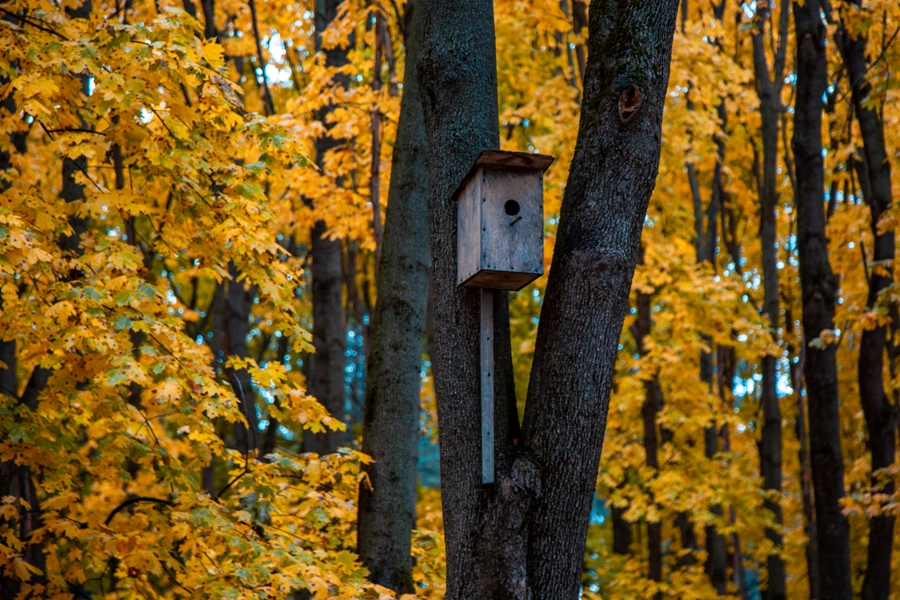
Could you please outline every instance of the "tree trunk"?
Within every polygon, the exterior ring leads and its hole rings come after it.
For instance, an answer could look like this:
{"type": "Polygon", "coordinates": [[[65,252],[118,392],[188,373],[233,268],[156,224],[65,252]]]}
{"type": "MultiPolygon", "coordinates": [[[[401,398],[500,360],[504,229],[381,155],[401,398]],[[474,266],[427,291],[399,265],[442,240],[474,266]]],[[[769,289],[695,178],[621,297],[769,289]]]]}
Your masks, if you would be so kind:
{"type": "Polygon", "coordinates": [[[494,330],[495,468],[497,485],[481,486],[480,374],[480,290],[456,286],[456,202],[450,197],[480,151],[500,147],[492,0],[425,0],[421,57],[418,69],[427,138],[428,198],[432,267],[434,337],[432,359],[439,421],[442,499],[447,557],[447,599],[479,598],[526,598],[524,519],[532,483],[531,474],[513,470],[514,446],[505,425],[515,407],[508,319],[508,296],[504,293],[494,293],[494,330]]]}
{"type": "MultiPolygon", "coordinates": [[[[789,7],[784,3],[780,8],[779,37],[771,72],[765,50],[764,32],[766,23],[771,23],[769,8],[760,4],[756,27],[752,36],[753,58],[757,91],[760,101],[762,149],[762,184],[759,190],[760,206],[760,233],[763,279],[763,315],[769,319],[771,333],[776,342],[780,318],[779,295],[779,278],[777,266],[777,230],[776,213],[778,204],[777,177],[779,120],[782,109],[781,94],[787,42],[789,7]]],[[[759,445],[761,473],[765,490],[780,496],[782,489],[782,416],[777,390],[777,356],[765,355],[761,357],[762,375],[761,405],[763,416],[762,436],[759,445]]],[[[768,573],[764,598],[768,600],[784,600],[786,596],[785,566],[780,554],[770,554],[766,560],[768,573]]],[[[776,528],[767,527],[764,533],[775,549],[783,549],[783,537],[779,529],[783,521],[781,500],[766,498],[763,506],[771,512],[776,528]]]]}
{"type": "MultiPolygon", "coordinates": [[[[346,344],[342,298],[342,262],[341,241],[326,238],[327,226],[323,221],[318,221],[312,230],[311,255],[312,259],[311,278],[313,313],[313,345],[316,353],[311,358],[311,376],[308,387],[310,392],[328,411],[336,419],[346,421],[344,378],[346,344]]],[[[349,437],[346,432],[330,431],[320,434],[306,434],[304,446],[306,450],[322,454],[335,452],[340,446],[347,444],[349,437]]],[[[315,35],[317,50],[321,50],[321,37],[325,30],[336,17],[341,0],[315,0],[315,35]]],[[[339,46],[324,50],[326,56],[325,63],[327,67],[339,67],[348,63],[347,49],[339,46]]],[[[321,163],[326,153],[338,145],[339,141],[327,135],[315,141],[317,160],[321,163]]],[[[346,87],[348,83],[347,74],[337,74],[333,77],[337,84],[346,87]]],[[[328,113],[334,108],[328,105],[318,117],[325,124],[328,113]]]]}
{"type": "Polygon", "coordinates": [[[435,300],[436,387],[441,435],[442,496],[447,547],[447,598],[578,598],[585,540],[593,496],[617,349],[646,210],[658,169],[662,119],[678,0],[650,4],[636,1],[594,2],[591,11],[582,118],[575,154],[562,208],[556,247],[540,323],[522,433],[515,446],[506,416],[514,409],[506,295],[495,293],[495,403],[497,484],[482,486],[480,475],[479,376],[479,291],[456,287],[456,207],[451,195],[479,151],[499,145],[492,8],[490,0],[430,0],[426,16],[420,71],[428,142],[429,197],[435,300]]]}
{"type": "Polygon", "coordinates": [[[415,523],[419,414],[420,370],[422,361],[429,261],[427,206],[427,172],[425,162],[425,132],[416,73],[421,39],[422,3],[410,2],[407,6],[406,64],[404,74],[404,90],[393,157],[379,276],[379,288],[371,330],[371,351],[368,364],[362,450],[376,461],[364,468],[372,485],[360,485],[358,516],[358,552],[371,581],[402,593],[413,593],[411,546],[411,531],[415,523]]]}
{"type": "MultiPolygon", "coordinates": [[[[0,404],[10,406],[23,403],[18,394],[17,361],[17,345],[13,331],[6,331],[4,336],[0,336],[0,359],[6,366],[0,366],[0,397],[5,396],[13,400],[0,398],[0,404]],[[5,335],[10,335],[9,339],[5,339],[5,335]]],[[[0,495],[19,497],[19,475],[21,470],[13,460],[0,462],[0,495]]],[[[13,176],[8,171],[12,168],[10,151],[25,152],[25,136],[18,133],[11,133],[12,147],[9,152],[0,149],[0,190],[4,191],[10,187],[5,178],[13,176]]],[[[12,600],[19,596],[20,582],[17,577],[1,572],[0,577],[0,600],[12,600]]],[[[0,110],[4,110],[3,118],[16,113],[16,106],[11,94],[0,103],[0,110]]],[[[3,299],[0,295],[0,315],[3,311],[3,299]]],[[[7,83],[6,78],[0,78],[0,83],[7,83]]]]}
{"type": "MultiPolygon", "coordinates": [[[[228,283],[228,289],[224,304],[224,326],[225,340],[224,349],[225,359],[232,358],[244,359],[248,357],[247,337],[250,329],[249,316],[256,290],[244,281],[237,281],[240,274],[233,264],[229,264],[229,273],[232,278],[228,283]]],[[[260,435],[256,411],[255,394],[252,387],[252,381],[248,371],[243,368],[233,368],[227,367],[226,372],[234,393],[240,403],[240,410],[248,424],[236,423],[234,428],[237,448],[245,454],[253,453],[261,447],[260,435]]]]}
{"type": "MultiPolygon", "coordinates": [[[[659,437],[657,433],[657,421],[663,405],[663,397],[658,374],[654,373],[652,378],[644,380],[645,398],[642,406],[643,436],[646,464],[658,474],[659,468],[659,437]]],[[[658,583],[662,581],[662,541],[661,522],[647,522],[648,563],[648,577],[658,583]]],[[[643,357],[647,354],[645,340],[650,335],[652,326],[650,295],[637,292],[637,317],[634,328],[634,335],[639,354],[643,357]]],[[[662,600],[662,593],[657,591],[652,600],[662,600]]]]}
{"type": "MultiPolygon", "coordinates": [[[[309,391],[328,411],[333,417],[342,421],[346,420],[344,379],[345,349],[344,317],[342,302],[342,261],[340,241],[327,239],[325,235],[327,228],[324,222],[318,221],[313,229],[311,251],[312,265],[313,343],[316,352],[310,357],[311,375],[308,386],[309,391]]],[[[332,453],[348,442],[347,432],[329,431],[323,433],[305,435],[304,447],[306,451],[322,454],[332,453]]]]}
{"type": "MultiPolygon", "coordinates": [[[[717,216],[724,191],[723,172],[725,145],[721,136],[716,140],[717,152],[717,160],[714,168],[711,197],[705,218],[702,212],[702,204],[695,202],[695,209],[701,209],[695,213],[695,228],[700,234],[696,241],[696,250],[698,263],[707,263],[715,270],[715,261],[717,242],[717,216]]],[[[707,554],[705,569],[713,586],[719,595],[725,595],[727,586],[727,547],[724,535],[720,534],[714,525],[706,525],[705,530],[705,538],[707,554]]],[[[713,461],[718,451],[718,426],[714,420],[704,431],[705,457],[713,461]]],[[[707,386],[709,391],[713,393],[713,355],[711,351],[701,351],[700,362],[700,378],[707,386]]],[[[723,131],[726,125],[727,115],[724,99],[720,99],[716,109],[723,131]]],[[[723,516],[722,505],[716,505],[711,508],[711,512],[718,516],[723,516]]],[[[710,337],[704,335],[704,341],[712,349],[713,343],[710,337]]]]}
{"type": "MultiPolygon", "coordinates": [[[[823,95],[827,87],[826,30],[820,18],[821,0],[807,0],[802,4],[793,2],[797,44],[797,72],[794,130],[792,145],[796,166],[797,188],[797,227],[802,297],[802,319],[806,339],[818,338],[823,330],[833,330],[837,283],[831,268],[825,231],[823,146],[822,133],[823,95]]],[[[811,343],[807,349],[804,371],[809,401],[810,454],[817,516],[821,590],[836,600],[850,600],[852,596],[848,521],[841,511],[840,500],[845,495],[844,472],[841,448],[835,344],[811,343]]]]}
{"type": "MultiPolygon", "coordinates": [[[[866,201],[870,209],[872,234],[874,238],[873,261],[876,266],[868,277],[869,285],[867,307],[872,310],[882,292],[893,282],[893,262],[895,251],[894,231],[890,228],[879,234],[877,224],[892,202],[891,167],[886,150],[883,121],[879,113],[864,104],[872,91],[866,77],[870,67],[866,58],[867,37],[859,32],[852,39],[842,18],[835,36],[838,47],[842,54],[851,86],[852,103],[863,141],[866,181],[862,182],[866,201]]],[[[858,372],[861,402],[867,426],[873,473],[894,463],[896,411],[884,390],[884,359],[887,343],[887,326],[883,325],[862,332],[858,372]]],[[[870,518],[866,573],[861,594],[862,600],[885,600],[889,597],[894,524],[895,516],[883,515],[870,518]]],[[[894,491],[894,483],[886,482],[879,491],[890,496],[894,491]]],[[[861,7],[861,0],[853,3],[861,7]]]]}
{"type": "Polygon", "coordinates": [[[585,539],[602,443],[619,337],[628,302],[630,285],[639,251],[641,231],[657,173],[661,139],[661,125],[678,4],[677,0],[649,3],[632,1],[606,2],[595,0],[590,7],[588,51],[579,135],[562,206],[555,250],[539,326],[523,424],[523,452],[540,473],[540,488],[529,524],[528,567],[534,598],[575,598],[578,594],[585,539]]]}
{"type": "MultiPolygon", "coordinates": [[[[817,600],[821,598],[818,560],[817,531],[813,500],[811,473],[808,445],[806,408],[804,399],[802,373],[804,358],[801,340],[801,348],[796,357],[791,344],[787,346],[790,363],[790,371],[791,383],[796,400],[796,409],[795,430],[798,441],[798,460],[800,467],[800,477],[801,493],[806,533],[808,538],[806,547],[807,573],[809,584],[809,600],[817,600]]],[[[790,336],[794,328],[794,317],[789,307],[785,312],[785,332],[790,336]]]]}

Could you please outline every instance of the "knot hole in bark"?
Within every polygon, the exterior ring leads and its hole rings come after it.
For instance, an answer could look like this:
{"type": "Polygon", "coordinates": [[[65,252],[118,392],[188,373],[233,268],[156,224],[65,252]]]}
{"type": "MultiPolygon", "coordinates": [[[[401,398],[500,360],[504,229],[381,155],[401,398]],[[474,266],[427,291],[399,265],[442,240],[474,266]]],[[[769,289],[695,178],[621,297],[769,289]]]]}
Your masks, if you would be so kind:
{"type": "Polygon", "coordinates": [[[637,114],[642,104],[644,94],[642,89],[636,85],[630,85],[621,92],[618,105],[620,121],[624,124],[626,124],[633,120],[637,114]]]}

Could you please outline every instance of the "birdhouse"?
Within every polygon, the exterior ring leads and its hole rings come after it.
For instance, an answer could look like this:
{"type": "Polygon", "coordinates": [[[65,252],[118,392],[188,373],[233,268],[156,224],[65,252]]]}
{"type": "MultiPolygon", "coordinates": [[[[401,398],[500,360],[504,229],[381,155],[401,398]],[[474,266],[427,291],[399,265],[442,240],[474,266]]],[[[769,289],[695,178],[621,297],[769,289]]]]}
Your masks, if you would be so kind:
{"type": "Polygon", "coordinates": [[[458,285],[490,289],[517,291],[543,274],[543,175],[554,159],[547,155],[487,150],[480,154],[455,193],[458,203],[457,243],[458,247],[458,285]]]}

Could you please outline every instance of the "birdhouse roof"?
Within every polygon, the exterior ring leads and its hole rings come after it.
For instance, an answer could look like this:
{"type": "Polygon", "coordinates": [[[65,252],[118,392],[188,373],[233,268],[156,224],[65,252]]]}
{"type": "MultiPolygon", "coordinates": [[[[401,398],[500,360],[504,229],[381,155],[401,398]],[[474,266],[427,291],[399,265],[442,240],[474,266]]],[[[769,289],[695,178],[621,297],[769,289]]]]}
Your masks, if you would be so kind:
{"type": "Polygon", "coordinates": [[[523,152],[518,152],[494,150],[484,150],[478,156],[453,194],[453,198],[457,198],[461,192],[480,166],[494,166],[504,168],[526,170],[530,171],[535,170],[546,171],[554,161],[554,157],[547,155],[523,152]]]}

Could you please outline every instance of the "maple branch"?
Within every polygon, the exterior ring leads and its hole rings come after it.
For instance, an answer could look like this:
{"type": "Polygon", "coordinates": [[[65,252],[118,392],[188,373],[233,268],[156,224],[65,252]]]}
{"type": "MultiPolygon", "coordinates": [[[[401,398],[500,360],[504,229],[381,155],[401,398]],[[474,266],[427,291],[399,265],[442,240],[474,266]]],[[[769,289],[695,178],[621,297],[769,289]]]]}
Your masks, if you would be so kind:
{"type": "MultiPolygon", "coordinates": [[[[160,442],[158,437],[152,429],[152,425],[149,420],[140,407],[135,405],[136,404],[129,403],[142,417],[149,431],[155,442],[156,446],[160,446],[160,442]]],[[[143,424],[134,434],[136,437],[137,435],[143,427],[143,424]]]]}
{"type": "MultiPolygon", "coordinates": [[[[867,286],[871,287],[871,277],[869,274],[869,268],[867,259],[863,240],[860,239],[859,243],[862,261],[863,267],[863,271],[866,280],[867,286]]],[[[874,268],[873,270],[873,276],[874,274],[874,268]]]]}
{"type": "Polygon", "coordinates": [[[174,502],[162,499],[151,497],[137,496],[125,500],[115,508],[113,510],[109,515],[104,522],[107,527],[116,515],[127,507],[137,503],[146,502],[165,505],[171,507],[175,506],[174,502]]]}
{"type": "Polygon", "coordinates": [[[58,37],[65,41],[69,41],[69,38],[59,33],[48,26],[42,25],[39,23],[46,23],[38,19],[31,18],[23,15],[18,15],[0,7],[0,12],[12,18],[17,19],[23,23],[29,24],[37,29],[58,37]]]}
{"type": "Polygon", "coordinates": [[[249,460],[245,460],[245,465],[243,471],[236,476],[223,487],[216,495],[216,499],[220,498],[227,490],[244,476],[250,472],[249,467],[249,460]]]}
{"type": "MultiPolygon", "coordinates": [[[[786,123],[785,110],[781,110],[780,114],[782,139],[782,143],[784,147],[784,158],[787,174],[790,182],[794,197],[797,198],[797,184],[795,176],[793,161],[791,154],[791,147],[788,140],[786,123]]],[[[793,97],[794,93],[792,87],[791,98],[789,105],[793,105],[793,97]]]]}
{"type": "Polygon", "coordinates": [[[264,61],[259,30],[255,0],[249,0],[248,4],[250,9],[252,26],[259,69],[264,95],[265,106],[267,110],[267,114],[270,116],[275,114],[275,110],[273,101],[268,84],[265,68],[266,65],[264,61]]]}
{"type": "Polygon", "coordinates": [[[172,131],[168,127],[161,116],[157,112],[153,107],[148,105],[148,107],[160,121],[163,126],[172,138],[177,141],[177,140],[172,131]]]}
{"type": "Polygon", "coordinates": [[[103,132],[85,128],[70,128],[48,129],[42,125],[42,128],[48,133],[64,133],[68,132],[77,133],[87,133],[96,135],[105,136],[107,133],[103,132]]]}
{"type": "Polygon", "coordinates": [[[3,386],[0,386],[0,392],[2,392],[12,398],[20,402],[22,402],[22,398],[19,397],[14,391],[7,388],[3,386]]]}

